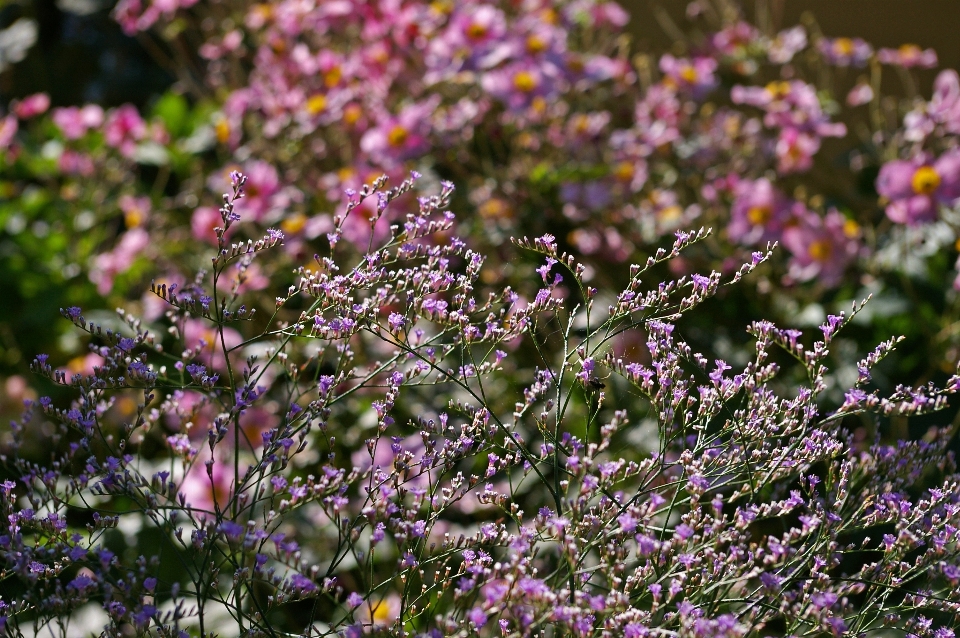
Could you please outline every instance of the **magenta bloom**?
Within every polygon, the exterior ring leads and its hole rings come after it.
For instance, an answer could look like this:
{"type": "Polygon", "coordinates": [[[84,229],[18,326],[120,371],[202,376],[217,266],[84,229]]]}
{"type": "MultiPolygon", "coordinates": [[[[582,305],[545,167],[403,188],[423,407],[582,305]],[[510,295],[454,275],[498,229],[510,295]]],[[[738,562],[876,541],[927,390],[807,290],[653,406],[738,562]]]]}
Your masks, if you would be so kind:
{"type": "Polygon", "coordinates": [[[0,120],[0,149],[5,149],[10,146],[19,128],[19,125],[17,119],[14,115],[10,114],[0,120]]]}
{"type": "Polygon", "coordinates": [[[798,25],[794,27],[780,31],[770,44],[768,51],[768,59],[775,64],[784,64],[790,62],[796,54],[803,50],[807,46],[808,42],[806,32],[803,27],[798,25]]]}
{"type": "Polygon", "coordinates": [[[429,149],[428,137],[430,120],[441,98],[436,96],[421,102],[407,105],[397,115],[383,114],[374,127],[365,132],[360,142],[360,148],[366,155],[365,159],[374,165],[379,164],[389,166],[418,157],[429,149]]]}
{"type": "Polygon", "coordinates": [[[510,110],[520,111],[530,106],[535,97],[547,98],[555,94],[558,72],[558,68],[548,64],[542,64],[532,58],[525,58],[484,74],[480,85],[488,94],[504,103],[510,110]]]}
{"type": "Polygon", "coordinates": [[[100,127],[103,122],[104,116],[102,108],[96,105],[91,104],[83,107],[70,107],[54,109],[52,116],[53,121],[61,131],[66,139],[72,140],[81,138],[91,129],[100,127]]]}
{"type": "Polygon", "coordinates": [[[799,217],[799,222],[786,228],[782,235],[782,243],[792,253],[788,276],[796,281],[807,281],[815,278],[826,286],[830,287],[839,284],[846,267],[856,256],[860,249],[859,237],[860,233],[858,225],[835,210],[830,210],[824,218],[811,211],[805,210],[799,217]]]}
{"type": "Polygon", "coordinates": [[[701,97],[717,86],[718,82],[715,73],[717,66],[717,61],[709,57],[697,57],[692,59],[682,58],[676,58],[668,53],[660,58],[659,67],[666,77],[664,81],[671,88],[691,94],[695,97],[701,97]]]}
{"type": "Polygon", "coordinates": [[[838,37],[840,38],[823,38],[818,43],[818,50],[828,64],[844,67],[864,67],[873,54],[873,49],[864,39],[856,38],[838,37]]]}
{"type": "Polygon", "coordinates": [[[22,100],[13,104],[12,109],[17,117],[21,119],[29,119],[45,112],[49,109],[50,103],[50,97],[45,93],[38,93],[26,97],[22,100]]]}
{"type": "Polygon", "coordinates": [[[935,81],[933,94],[927,109],[927,113],[934,121],[942,124],[947,132],[954,133],[960,133],[960,77],[956,71],[952,69],[940,71],[935,81]]]}
{"type": "Polygon", "coordinates": [[[951,205],[960,195],[960,149],[953,149],[946,152],[932,163],[922,156],[909,160],[896,160],[886,163],[881,169],[876,181],[877,192],[889,201],[885,210],[888,217],[894,222],[912,225],[933,221],[937,218],[938,205],[951,205]]]}
{"type": "Polygon", "coordinates": [[[124,104],[109,113],[104,128],[104,140],[110,146],[118,149],[124,156],[131,157],[135,151],[136,143],[147,136],[147,128],[145,123],[134,106],[130,104],[124,104]]]}
{"type": "Polygon", "coordinates": [[[937,66],[938,62],[938,58],[936,52],[932,49],[922,49],[918,46],[914,44],[905,44],[896,49],[882,48],[877,53],[877,58],[881,63],[899,66],[906,68],[933,68],[937,66]]]}
{"type": "Polygon", "coordinates": [[[733,241],[748,245],[769,241],[779,240],[782,232],[791,217],[790,200],[771,184],[768,179],[762,178],[757,180],[742,180],[734,188],[735,198],[732,205],[730,225],[727,230],[729,238],[733,241]]]}

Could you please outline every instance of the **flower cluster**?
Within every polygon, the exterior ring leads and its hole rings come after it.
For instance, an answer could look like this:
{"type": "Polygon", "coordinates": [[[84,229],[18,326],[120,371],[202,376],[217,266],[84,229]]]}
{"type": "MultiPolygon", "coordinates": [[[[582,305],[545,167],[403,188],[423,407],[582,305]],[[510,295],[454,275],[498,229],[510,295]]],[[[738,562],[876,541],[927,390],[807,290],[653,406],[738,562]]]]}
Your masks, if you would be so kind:
{"type": "MultiPolygon", "coordinates": [[[[543,286],[531,302],[507,288],[485,298],[476,298],[484,260],[452,234],[451,185],[418,200],[418,207],[360,258],[337,248],[299,271],[299,283],[281,292],[261,325],[223,274],[236,262],[248,264],[282,247],[282,232],[270,232],[257,242],[227,243],[248,179],[236,172],[220,213],[216,257],[189,285],[155,284],[152,291],[168,308],[166,338],[124,312],[119,332],[87,320],[78,307],[63,309],[63,317],[90,336],[101,365],[69,377],[40,354],[32,370],[76,394],[68,408],[42,397],[14,424],[0,497],[5,524],[0,546],[4,572],[21,593],[0,607],[3,628],[12,635],[94,619],[84,630],[178,636],[215,629],[220,635],[494,635],[645,636],[664,631],[693,636],[757,636],[775,623],[791,634],[811,631],[850,636],[888,626],[932,638],[951,637],[950,618],[959,612],[960,480],[947,449],[951,428],[933,428],[922,441],[867,445],[847,431],[861,419],[936,413],[960,387],[960,374],[939,387],[903,388],[888,396],[870,386],[870,370],[894,350],[895,341],[884,342],[860,362],[857,382],[834,409],[823,405],[829,349],[863,306],[826,318],[818,342],[763,320],[749,326],[755,353],[742,369],[692,350],[676,323],[772,257],[758,252],[730,278],[716,272],[643,283],[657,269],[710,239],[707,231],[677,232],[672,246],[629,268],[630,284],[606,310],[594,302],[604,294],[585,283],[586,268],[547,235],[514,243],[544,261],[528,275],[543,286]],[[777,350],[794,359],[806,382],[781,384],[777,350]],[[119,404],[133,399],[135,416],[120,428],[107,415],[119,404]],[[643,341],[643,351],[625,355],[615,342],[633,333],[643,341]],[[206,327],[210,337],[190,338],[191,324],[206,327]]],[[[416,174],[390,190],[384,179],[348,195],[330,244],[371,198],[383,216],[418,184],[416,174]]]]}

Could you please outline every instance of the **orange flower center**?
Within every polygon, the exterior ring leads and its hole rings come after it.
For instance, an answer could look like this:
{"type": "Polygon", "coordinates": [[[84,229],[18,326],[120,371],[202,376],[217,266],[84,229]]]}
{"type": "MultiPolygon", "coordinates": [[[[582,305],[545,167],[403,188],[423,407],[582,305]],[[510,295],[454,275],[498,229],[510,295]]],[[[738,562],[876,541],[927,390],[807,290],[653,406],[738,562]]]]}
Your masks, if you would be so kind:
{"type": "Polygon", "coordinates": [[[344,108],[343,121],[349,126],[354,125],[360,118],[362,114],[362,110],[361,106],[355,103],[351,103],[344,108]]]}
{"type": "Polygon", "coordinates": [[[285,218],[281,223],[281,230],[288,235],[294,235],[302,231],[306,224],[307,220],[306,216],[301,213],[296,213],[285,218]]]}
{"type": "Polygon", "coordinates": [[[915,193],[919,195],[932,195],[941,184],[941,178],[934,168],[927,166],[921,166],[915,172],[912,179],[912,187],[915,193]]]}
{"type": "Polygon", "coordinates": [[[830,257],[832,252],[832,247],[829,241],[823,239],[812,241],[808,249],[809,256],[816,261],[821,262],[827,261],[830,257]]]}
{"type": "Polygon", "coordinates": [[[747,218],[750,223],[754,225],[765,225],[772,217],[772,209],[768,206],[761,206],[757,207],[751,207],[747,212],[747,218]]]}
{"type": "Polygon", "coordinates": [[[842,37],[836,39],[833,44],[833,49],[836,54],[848,56],[852,54],[854,50],[854,46],[853,42],[850,38],[842,37]]]}
{"type": "Polygon", "coordinates": [[[617,180],[626,182],[632,180],[635,173],[635,169],[633,163],[626,161],[622,161],[615,166],[614,175],[617,180]]]}
{"type": "Polygon", "coordinates": [[[339,66],[334,66],[323,74],[325,84],[329,89],[339,84],[342,77],[342,72],[339,66]]]}
{"type": "Polygon", "coordinates": [[[790,92],[790,84],[785,81],[775,81],[770,83],[764,88],[773,99],[781,99],[787,96],[790,92]]]}
{"type": "Polygon", "coordinates": [[[407,130],[402,126],[398,124],[393,127],[388,134],[388,142],[390,145],[395,147],[403,145],[407,139],[409,134],[407,130]]]}

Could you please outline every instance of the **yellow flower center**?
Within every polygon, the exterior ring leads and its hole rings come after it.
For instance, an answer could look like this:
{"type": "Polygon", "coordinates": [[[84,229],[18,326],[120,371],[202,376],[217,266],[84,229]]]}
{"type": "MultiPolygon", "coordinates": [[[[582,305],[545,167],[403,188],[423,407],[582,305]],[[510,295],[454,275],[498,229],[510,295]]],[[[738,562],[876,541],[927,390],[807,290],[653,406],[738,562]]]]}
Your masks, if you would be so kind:
{"type": "Polygon", "coordinates": [[[623,161],[617,164],[613,172],[616,179],[620,181],[627,182],[633,179],[635,172],[635,168],[632,162],[627,161],[623,161]]]}
{"type": "Polygon", "coordinates": [[[662,223],[666,224],[670,224],[677,221],[682,217],[683,211],[678,205],[673,205],[662,209],[656,214],[662,223]]]}
{"type": "Polygon", "coordinates": [[[292,235],[296,234],[302,231],[306,224],[307,220],[306,216],[301,213],[296,213],[285,218],[281,223],[281,229],[285,234],[292,235]]]}
{"type": "Polygon", "coordinates": [[[546,42],[539,36],[532,34],[526,38],[526,48],[527,52],[533,55],[543,52],[547,46],[546,42]]]}
{"type": "Polygon", "coordinates": [[[940,185],[941,179],[935,169],[929,166],[921,166],[915,172],[912,179],[912,187],[915,193],[921,195],[930,195],[934,193],[940,185]]]}
{"type": "Polygon", "coordinates": [[[360,118],[362,114],[362,109],[360,105],[355,103],[351,103],[344,108],[343,121],[349,126],[354,125],[360,118]]]}
{"type": "Polygon", "coordinates": [[[909,58],[918,56],[922,52],[919,46],[915,44],[902,44],[898,50],[901,56],[909,58]]]}
{"type": "Polygon", "coordinates": [[[692,66],[688,65],[684,65],[681,70],[679,74],[680,78],[686,82],[692,84],[696,82],[698,77],[696,70],[692,66]]]}
{"type": "Polygon", "coordinates": [[[823,239],[812,241],[808,249],[809,256],[816,261],[821,262],[827,261],[829,259],[832,252],[832,247],[829,241],[823,239]]]}
{"type": "Polygon", "coordinates": [[[306,105],[307,110],[310,115],[317,115],[325,110],[327,101],[325,96],[321,94],[316,94],[309,98],[306,105]]]}
{"type": "Polygon", "coordinates": [[[765,89],[773,99],[781,99],[787,96],[790,92],[790,84],[785,81],[776,81],[768,83],[765,89]]]}
{"type": "Polygon", "coordinates": [[[145,216],[143,211],[138,207],[134,207],[124,213],[124,218],[125,224],[128,229],[137,227],[141,225],[145,216]]]}
{"type": "Polygon", "coordinates": [[[764,225],[772,218],[772,209],[768,206],[760,206],[756,207],[751,207],[747,212],[747,218],[750,223],[754,225],[764,225]]]}
{"type": "Polygon", "coordinates": [[[230,135],[230,127],[226,119],[220,119],[214,126],[216,138],[217,138],[218,142],[222,144],[228,142],[230,135]]]}
{"type": "Polygon", "coordinates": [[[836,39],[833,43],[833,50],[838,55],[850,56],[854,50],[854,43],[850,38],[842,37],[836,39]]]}
{"type": "Polygon", "coordinates": [[[402,126],[398,124],[391,129],[388,134],[388,142],[390,145],[395,147],[403,145],[407,139],[409,134],[407,130],[402,126]]]}
{"type": "Polygon", "coordinates": [[[339,66],[334,66],[323,74],[325,84],[329,89],[339,84],[342,77],[342,72],[339,66]]]}
{"type": "Polygon", "coordinates": [[[537,80],[532,73],[525,71],[520,71],[514,76],[513,83],[515,88],[521,92],[528,93],[536,89],[537,85],[537,80]]]}
{"type": "Polygon", "coordinates": [[[848,219],[849,220],[845,220],[843,228],[844,235],[849,238],[854,238],[860,235],[860,226],[856,221],[848,219]]]}

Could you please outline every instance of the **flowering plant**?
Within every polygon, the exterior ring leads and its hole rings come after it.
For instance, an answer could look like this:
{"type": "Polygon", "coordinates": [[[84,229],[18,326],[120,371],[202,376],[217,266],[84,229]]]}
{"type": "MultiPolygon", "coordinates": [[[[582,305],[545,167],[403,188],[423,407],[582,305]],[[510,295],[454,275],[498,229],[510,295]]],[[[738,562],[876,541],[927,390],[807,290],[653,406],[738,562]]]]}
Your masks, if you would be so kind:
{"type": "Polygon", "coordinates": [[[863,307],[827,319],[816,342],[763,321],[750,325],[756,354],[740,373],[691,349],[677,327],[723,286],[736,283],[771,256],[759,251],[727,280],[718,272],[645,283],[652,269],[704,241],[708,232],[678,232],[673,245],[630,267],[630,283],[605,309],[583,276],[585,269],[548,235],[514,244],[542,258],[537,295],[526,302],[509,288],[477,299],[484,258],[452,235],[451,186],[417,200],[417,211],[388,227],[384,241],[351,263],[337,255],[346,222],[368,200],[377,201],[373,225],[389,222],[389,207],[413,189],[418,175],[387,191],[384,179],[351,193],[330,234],[331,254],[298,271],[298,283],[279,293],[264,323],[237,288],[256,258],[282,245],[283,233],[272,229],[258,241],[227,243],[247,177],[234,172],[232,193],[224,196],[212,266],[185,284],[155,283],[152,292],[168,305],[169,339],[150,332],[137,318],[120,312],[127,327],[115,331],[87,321],[78,307],[62,310],[105,361],[90,374],[69,375],[38,356],[32,370],[76,393],[68,408],[43,397],[17,422],[1,495],[7,529],[0,539],[6,590],[1,626],[12,636],[66,626],[84,617],[87,630],[144,635],[428,635],[625,635],[732,636],[815,633],[855,635],[887,626],[922,636],[951,637],[959,608],[960,486],[947,445],[953,428],[932,428],[923,441],[868,445],[849,436],[855,421],[936,412],[960,386],[956,375],[944,387],[900,388],[888,397],[870,389],[870,370],[896,346],[885,341],[858,364],[859,377],[835,408],[821,407],[828,352],[836,336],[863,307]],[[788,354],[808,379],[797,391],[778,386],[775,350],[788,354]],[[135,417],[117,428],[105,416],[117,402],[139,396],[135,417]],[[193,322],[209,325],[209,337],[189,346],[193,322]],[[645,343],[630,355],[621,346],[633,334],[645,343]],[[226,277],[233,262],[242,265],[237,280],[226,277]]]}

